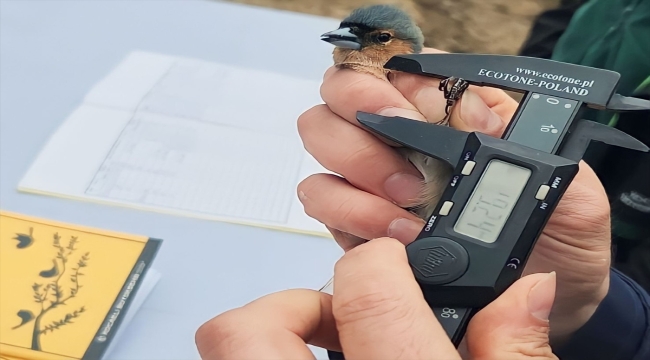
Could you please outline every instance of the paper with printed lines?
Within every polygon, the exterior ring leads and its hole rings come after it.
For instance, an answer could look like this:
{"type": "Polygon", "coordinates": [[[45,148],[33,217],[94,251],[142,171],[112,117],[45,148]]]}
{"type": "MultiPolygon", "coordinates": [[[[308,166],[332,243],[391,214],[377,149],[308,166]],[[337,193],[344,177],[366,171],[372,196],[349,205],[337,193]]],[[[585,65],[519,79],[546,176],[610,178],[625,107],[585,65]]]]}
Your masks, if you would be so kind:
{"type": "Polygon", "coordinates": [[[296,120],[302,112],[321,102],[318,82],[262,71],[198,60],[137,51],[130,54],[114,69],[91,89],[84,100],[51,137],[20,183],[18,188],[23,191],[104,203],[172,214],[329,236],[323,225],[305,214],[296,194],[296,186],[302,179],[316,172],[327,172],[304,149],[297,132],[296,120]]]}

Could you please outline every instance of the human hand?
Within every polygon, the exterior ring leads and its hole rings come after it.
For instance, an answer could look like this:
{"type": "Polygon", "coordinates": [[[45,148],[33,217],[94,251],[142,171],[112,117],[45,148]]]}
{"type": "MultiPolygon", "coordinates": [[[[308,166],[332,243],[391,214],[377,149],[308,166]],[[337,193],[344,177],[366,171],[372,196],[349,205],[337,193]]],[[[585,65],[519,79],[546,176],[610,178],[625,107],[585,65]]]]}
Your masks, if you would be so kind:
{"type": "MultiPolygon", "coordinates": [[[[228,311],[203,324],[196,333],[196,344],[202,359],[299,359],[314,358],[306,343],[336,351],[343,351],[347,359],[437,359],[452,360],[461,358],[426,302],[409,266],[403,244],[392,238],[381,238],[359,246],[347,252],[336,264],[334,274],[335,295],[309,290],[288,290],[265,296],[240,308],[228,311]]],[[[531,275],[518,280],[497,299],[475,315],[466,334],[467,353],[471,359],[556,359],[548,342],[548,315],[552,306],[555,292],[555,273],[531,275]]]]}
{"type": "MultiPolygon", "coordinates": [[[[407,244],[413,241],[424,225],[423,221],[404,209],[422,186],[419,172],[389,145],[360,127],[356,120],[356,112],[361,111],[435,122],[444,116],[445,100],[438,88],[439,80],[402,73],[393,73],[389,83],[352,71],[330,68],[325,75],[321,90],[322,97],[326,104],[311,108],[299,118],[298,126],[305,148],[327,169],[342,176],[318,174],[309,177],[298,185],[298,194],[307,214],[325,224],[343,249],[347,251],[368,239],[390,236],[407,244]]],[[[606,194],[596,175],[585,163],[581,162],[579,171],[548,222],[527,263],[524,274],[557,271],[557,296],[551,316],[551,339],[559,342],[580,328],[593,314],[608,290],[610,261],[610,211],[606,194]]],[[[517,107],[517,102],[501,90],[471,86],[464,94],[452,113],[450,126],[465,131],[477,131],[496,136],[501,135],[517,107]]],[[[437,52],[429,48],[425,52],[437,52]]]]}

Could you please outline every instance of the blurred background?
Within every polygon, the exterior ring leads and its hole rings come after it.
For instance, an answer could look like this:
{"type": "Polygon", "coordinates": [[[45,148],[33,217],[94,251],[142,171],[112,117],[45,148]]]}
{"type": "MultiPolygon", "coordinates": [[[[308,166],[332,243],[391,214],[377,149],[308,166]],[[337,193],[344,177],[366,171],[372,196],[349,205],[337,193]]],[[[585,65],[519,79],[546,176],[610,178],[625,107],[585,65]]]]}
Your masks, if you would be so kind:
{"type": "Polygon", "coordinates": [[[361,6],[381,3],[398,5],[413,16],[422,29],[426,39],[425,45],[450,52],[468,52],[510,54],[516,54],[525,40],[534,19],[543,11],[558,7],[560,0],[379,0],[375,1],[371,0],[230,0],[231,2],[247,4],[342,19],[354,9],[361,6]]]}

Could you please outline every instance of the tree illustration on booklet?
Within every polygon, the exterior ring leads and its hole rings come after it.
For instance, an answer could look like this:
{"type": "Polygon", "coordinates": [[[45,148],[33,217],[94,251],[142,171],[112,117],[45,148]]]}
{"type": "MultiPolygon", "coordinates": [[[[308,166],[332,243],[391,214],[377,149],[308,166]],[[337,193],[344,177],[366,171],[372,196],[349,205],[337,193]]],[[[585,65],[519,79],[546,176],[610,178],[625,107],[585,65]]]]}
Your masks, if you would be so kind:
{"type": "MultiPolygon", "coordinates": [[[[40,337],[68,325],[73,324],[73,320],[81,316],[86,310],[84,305],[67,313],[64,317],[50,322],[44,322],[44,316],[51,310],[61,306],[65,306],[69,300],[76,297],[83,286],[80,283],[79,278],[84,275],[81,270],[88,265],[89,251],[79,256],[75,266],[70,267],[68,263],[77,250],[78,238],[72,235],[66,246],[62,245],[60,236],[56,232],[53,236],[53,246],[56,250],[56,254],[52,261],[52,268],[39,272],[40,282],[36,282],[32,285],[34,302],[41,308],[34,312],[28,309],[20,309],[17,314],[21,319],[21,323],[11,329],[15,329],[25,326],[33,321],[33,327],[31,345],[32,350],[41,350],[40,337]],[[65,278],[67,272],[69,273],[69,277],[65,278]]],[[[27,237],[33,242],[31,227],[30,234],[17,234],[16,239],[23,239],[23,243],[27,243],[27,237]]]]}

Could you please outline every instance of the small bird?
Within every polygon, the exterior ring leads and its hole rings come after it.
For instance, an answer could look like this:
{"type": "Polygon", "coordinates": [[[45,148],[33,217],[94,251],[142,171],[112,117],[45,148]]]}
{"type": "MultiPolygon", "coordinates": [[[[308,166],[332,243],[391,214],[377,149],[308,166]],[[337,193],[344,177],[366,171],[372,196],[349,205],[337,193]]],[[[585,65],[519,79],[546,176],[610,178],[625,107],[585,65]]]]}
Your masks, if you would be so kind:
{"type": "MultiPolygon", "coordinates": [[[[339,28],[321,35],[321,40],[334,44],[333,58],[335,66],[373,75],[380,79],[388,81],[387,75],[389,71],[383,68],[384,64],[395,55],[421,53],[424,43],[424,37],[421,30],[411,17],[404,11],[394,6],[388,5],[373,5],[354,9],[340,24],[339,28]]],[[[429,216],[435,207],[447,181],[451,175],[451,169],[446,163],[405,148],[401,148],[397,150],[419,170],[424,178],[424,185],[416,199],[412,199],[413,203],[406,209],[423,219],[429,216]]],[[[441,125],[447,125],[446,121],[436,122],[441,125]]]]}
{"type": "Polygon", "coordinates": [[[359,72],[371,74],[387,81],[386,75],[389,72],[382,67],[392,56],[400,54],[419,53],[423,49],[424,37],[421,30],[408,14],[395,6],[385,5],[374,5],[356,9],[341,22],[338,29],[321,35],[321,40],[331,43],[337,47],[333,51],[335,66],[352,69],[359,72]]]}
{"type": "Polygon", "coordinates": [[[16,232],[16,236],[13,239],[18,241],[18,244],[15,246],[19,249],[23,249],[30,246],[33,242],[34,241],[33,236],[33,229],[31,226],[29,229],[29,234],[17,233],[16,232]]]}

